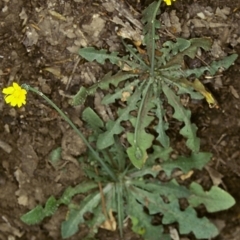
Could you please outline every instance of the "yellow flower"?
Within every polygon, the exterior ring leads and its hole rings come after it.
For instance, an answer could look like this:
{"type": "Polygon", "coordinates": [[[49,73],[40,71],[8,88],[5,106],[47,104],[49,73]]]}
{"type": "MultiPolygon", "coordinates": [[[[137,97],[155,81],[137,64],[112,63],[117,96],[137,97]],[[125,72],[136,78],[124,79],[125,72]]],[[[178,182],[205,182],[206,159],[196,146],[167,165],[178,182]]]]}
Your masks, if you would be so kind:
{"type": "Polygon", "coordinates": [[[172,4],[171,1],[177,1],[175,0],[164,0],[164,1],[167,5],[171,5],[172,4]]]}
{"type": "Polygon", "coordinates": [[[13,82],[13,86],[8,87],[3,89],[2,92],[4,94],[5,94],[4,98],[6,103],[9,104],[14,107],[16,106],[20,107],[25,104],[26,104],[26,96],[27,92],[26,90],[21,88],[17,83],[13,82]]]}

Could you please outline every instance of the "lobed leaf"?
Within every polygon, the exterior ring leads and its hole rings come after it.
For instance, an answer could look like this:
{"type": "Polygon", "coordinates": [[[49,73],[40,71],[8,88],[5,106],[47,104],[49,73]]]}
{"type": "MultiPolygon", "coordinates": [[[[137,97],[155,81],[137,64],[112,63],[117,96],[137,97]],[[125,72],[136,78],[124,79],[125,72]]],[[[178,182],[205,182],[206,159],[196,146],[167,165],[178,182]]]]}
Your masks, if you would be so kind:
{"type": "Polygon", "coordinates": [[[93,47],[87,47],[85,48],[81,48],[78,53],[79,53],[80,56],[86,59],[86,60],[91,62],[95,60],[99,63],[102,64],[104,64],[107,59],[113,64],[117,64],[121,59],[122,58],[118,57],[118,52],[111,52],[109,55],[106,50],[102,49],[98,50],[93,47]]]}
{"type": "MultiPolygon", "coordinates": [[[[101,193],[96,192],[98,193],[93,193],[87,196],[80,204],[77,208],[75,207],[70,208],[67,218],[63,223],[62,221],[61,231],[62,237],[65,238],[71,237],[73,235],[78,231],[78,226],[83,223],[85,222],[84,215],[88,212],[93,213],[94,209],[98,208],[97,207],[100,203],[101,197],[101,193]]],[[[104,195],[112,189],[112,184],[108,184],[103,190],[104,195]]]]}
{"type": "Polygon", "coordinates": [[[139,100],[141,96],[141,89],[139,88],[140,89],[136,89],[132,96],[129,97],[128,101],[128,105],[123,109],[119,109],[118,111],[118,115],[119,117],[115,120],[109,120],[106,125],[106,130],[105,132],[100,134],[98,139],[97,142],[97,148],[100,149],[104,149],[114,144],[114,135],[120,134],[124,129],[121,125],[122,120],[123,121],[127,121],[130,118],[129,113],[137,108],[137,106],[136,105],[139,100]]]}
{"type": "Polygon", "coordinates": [[[184,71],[186,77],[190,76],[191,75],[195,75],[197,78],[201,76],[203,73],[208,72],[209,72],[209,74],[213,76],[213,75],[217,73],[217,72],[220,68],[224,68],[224,70],[228,69],[233,63],[237,58],[239,56],[236,54],[232,54],[232,55],[225,57],[222,60],[214,61],[208,66],[200,67],[201,68],[188,69],[184,71]]]}
{"type": "Polygon", "coordinates": [[[200,141],[198,137],[197,139],[196,133],[197,129],[196,125],[191,123],[190,116],[191,118],[191,114],[190,110],[185,109],[180,102],[180,100],[169,87],[165,84],[163,84],[163,91],[167,98],[169,103],[174,109],[175,111],[173,117],[180,121],[184,122],[184,127],[180,130],[180,134],[187,138],[186,144],[188,148],[189,148],[193,151],[198,151],[200,147],[200,141]]]}
{"type": "MultiPolygon", "coordinates": [[[[163,214],[164,216],[162,220],[163,224],[170,224],[176,222],[178,222],[179,226],[179,232],[182,234],[188,234],[192,232],[196,237],[198,239],[207,239],[216,237],[219,233],[217,227],[209,221],[206,217],[200,218],[197,217],[197,213],[196,212],[193,208],[189,206],[183,211],[180,210],[180,207],[177,199],[169,204],[165,204],[164,210],[163,214]]],[[[154,206],[154,211],[156,207],[157,206],[154,206]]]]}
{"type": "Polygon", "coordinates": [[[101,90],[109,89],[110,85],[111,84],[116,87],[121,82],[138,75],[130,73],[120,71],[114,75],[112,75],[112,72],[107,73],[100,81],[94,84],[90,87],[87,90],[83,85],[80,89],[77,94],[73,97],[72,104],[74,106],[80,105],[84,103],[88,95],[94,95],[98,88],[103,89],[101,90]]]}
{"type": "Polygon", "coordinates": [[[157,145],[153,145],[153,152],[149,157],[148,162],[151,166],[151,164],[155,164],[155,160],[157,159],[159,160],[168,161],[170,158],[170,153],[174,150],[170,147],[166,148],[163,148],[157,145]]]}
{"type": "Polygon", "coordinates": [[[27,213],[22,216],[21,217],[20,219],[25,223],[29,225],[40,223],[44,218],[50,216],[54,214],[57,209],[59,205],[58,201],[52,196],[47,200],[47,201],[44,208],[40,205],[38,205],[33,209],[27,213]]]}
{"type": "Polygon", "coordinates": [[[164,120],[163,120],[165,112],[162,105],[162,101],[160,97],[160,92],[157,91],[157,87],[158,86],[154,87],[154,92],[155,98],[151,101],[155,104],[156,108],[154,112],[158,120],[157,126],[156,124],[155,129],[158,134],[156,140],[158,140],[164,148],[168,148],[170,145],[170,140],[166,133],[166,131],[168,128],[168,123],[164,122],[164,120]]]}
{"type": "Polygon", "coordinates": [[[178,198],[188,198],[191,194],[191,192],[184,186],[180,186],[175,179],[169,182],[157,182],[159,181],[154,182],[138,180],[133,180],[131,183],[135,186],[141,189],[143,189],[151,193],[157,193],[161,196],[168,197],[166,198],[170,201],[172,201],[178,198]]]}
{"type": "Polygon", "coordinates": [[[95,182],[87,181],[89,182],[84,182],[79,184],[74,187],[71,187],[71,186],[66,189],[63,194],[59,200],[59,203],[62,204],[68,205],[70,202],[73,196],[77,195],[75,194],[85,193],[97,187],[98,186],[95,182]]]}
{"type": "Polygon", "coordinates": [[[212,154],[207,152],[203,152],[195,153],[193,152],[190,157],[179,156],[176,160],[168,161],[166,161],[162,163],[161,164],[162,169],[164,170],[167,176],[170,176],[173,170],[178,168],[182,170],[183,173],[188,173],[190,170],[195,169],[199,169],[201,170],[211,159],[212,154]]]}
{"type": "Polygon", "coordinates": [[[176,42],[170,41],[168,41],[163,44],[163,48],[160,51],[162,55],[159,57],[157,57],[158,61],[157,62],[158,67],[161,67],[162,65],[166,65],[169,60],[178,53],[181,52],[190,47],[191,43],[190,41],[182,38],[176,38],[176,42]]]}
{"type": "Polygon", "coordinates": [[[97,132],[98,132],[98,133],[103,131],[100,129],[104,127],[104,124],[101,118],[97,115],[95,111],[89,107],[88,107],[86,108],[85,108],[82,114],[82,119],[90,126],[92,130],[97,132]]]}
{"type": "MultiPolygon", "coordinates": [[[[207,51],[210,50],[212,43],[211,39],[209,38],[193,38],[189,40],[186,40],[190,42],[189,48],[184,45],[184,43],[182,47],[181,44],[179,44],[184,50],[175,55],[173,53],[178,53],[176,52],[178,51],[172,52],[172,56],[170,59],[162,68],[163,69],[171,68],[175,65],[180,66],[183,64],[184,60],[184,56],[186,56],[186,55],[193,59],[196,56],[198,48],[201,48],[207,51]],[[186,47],[186,49],[183,48],[186,47]]],[[[171,49],[175,47],[173,46],[176,44],[172,43],[173,44],[168,43],[168,47],[171,46],[171,49]]]]}
{"type": "Polygon", "coordinates": [[[147,214],[143,211],[143,206],[138,203],[134,195],[132,195],[132,191],[129,191],[128,196],[127,203],[127,207],[126,211],[132,222],[132,230],[136,233],[142,236],[143,236],[144,239],[149,240],[158,240],[160,239],[169,240],[171,239],[169,235],[167,234],[163,234],[164,230],[162,226],[153,226],[151,223],[152,217],[147,214]]]}
{"type": "Polygon", "coordinates": [[[210,191],[205,192],[202,187],[202,186],[195,182],[193,182],[190,186],[190,190],[192,193],[188,200],[191,205],[191,206],[196,207],[201,204],[204,204],[208,212],[215,212],[225,210],[231,207],[236,203],[234,198],[228,193],[222,189],[216,186],[213,186],[210,190],[210,191]]]}
{"type": "Polygon", "coordinates": [[[129,96],[129,97],[131,96],[134,90],[137,86],[139,84],[139,80],[137,79],[135,80],[130,82],[126,82],[124,87],[120,88],[116,88],[114,91],[114,93],[109,93],[104,96],[101,103],[105,105],[112,103],[113,103],[118,99],[122,99],[120,100],[124,102],[128,100],[126,99],[128,98],[124,99],[124,94],[130,95],[129,96]]]}
{"type": "Polygon", "coordinates": [[[179,232],[182,234],[188,234],[192,232],[198,239],[205,239],[212,238],[218,235],[218,231],[215,225],[212,224],[208,219],[204,217],[199,219],[195,210],[191,206],[187,207],[184,211],[181,210],[177,199],[175,199],[169,203],[165,203],[160,197],[158,193],[151,193],[147,191],[138,188],[134,188],[132,192],[134,196],[138,201],[149,209],[149,214],[155,214],[160,213],[163,215],[162,222],[164,224],[171,224],[178,221],[179,227],[179,232]]]}
{"type": "Polygon", "coordinates": [[[155,106],[151,103],[152,93],[152,92],[147,89],[143,93],[145,96],[141,101],[139,109],[137,118],[133,117],[129,118],[130,122],[134,128],[134,133],[127,132],[127,139],[131,146],[127,148],[127,153],[132,163],[135,167],[139,169],[142,168],[145,162],[148,157],[147,153],[147,149],[151,147],[154,137],[153,135],[146,132],[145,128],[147,128],[153,120],[154,118],[153,116],[149,116],[149,111],[155,106]]]}
{"type": "Polygon", "coordinates": [[[161,0],[159,1],[155,1],[148,6],[143,12],[142,23],[143,23],[144,39],[145,45],[146,43],[147,53],[149,58],[151,69],[151,74],[153,74],[153,70],[155,66],[154,60],[155,56],[155,40],[159,38],[158,37],[155,32],[155,29],[160,27],[160,22],[158,21],[156,21],[156,16],[160,13],[159,9],[161,2],[161,0]]]}
{"type": "Polygon", "coordinates": [[[192,100],[193,99],[200,100],[204,98],[202,94],[198,92],[197,93],[193,87],[191,82],[184,78],[180,78],[182,79],[179,79],[179,83],[175,82],[172,82],[172,84],[178,88],[178,95],[185,94],[189,94],[192,100]]]}
{"type": "Polygon", "coordinates": [[[113,211],[115,212],[117,210],[115,205],[116,205],[115,193],[115,189],[113,187],[110,191],[104,195],[105,201],[105,208],[106,212],[108,215],[108,219],[106,219],[106,217],[103,212],[103,208],[102,204],[100,204],[94,209],[94,213],[91,219],[85,222],[86,224],[89,228],[88,234],[85,238],[86,240],[90,238],[91,237],[93,238],[96,234],[98,231],[99,227],[106,221],[110,224],[109,225],[112,223],[113,226],[112,227],[116,226],[116,222],[111,222],[111,219],[109,217],[109,213],[113,211]]]}
{"type": "Polygon", "coordinates": [[[147,71],[151,68],[144,62],[143,57],[143,56],[138,53],[136,48],[132,48],[134,47],[131,45],[126,44],[123,40],[122,42],[126,49],[131,55],[130,58],[132,59],[133,57],[133,61],[131,63],[131,67],[135,69],[137,69],[141,71],[147,71]]]}

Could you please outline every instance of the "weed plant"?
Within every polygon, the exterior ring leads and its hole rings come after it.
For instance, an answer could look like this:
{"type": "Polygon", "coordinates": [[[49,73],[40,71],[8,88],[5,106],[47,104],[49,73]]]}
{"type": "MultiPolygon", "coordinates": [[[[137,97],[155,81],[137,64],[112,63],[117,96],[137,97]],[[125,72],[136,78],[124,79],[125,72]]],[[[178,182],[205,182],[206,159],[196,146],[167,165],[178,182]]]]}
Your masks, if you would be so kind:
{"type": "MultiPolygon", "coordinates": [[[[197,135],[197,126],[191,122],[191,111],[182,105],[180,99],[183,94],[187,94],[193,99],[201,100],[205,97],[211,107],[215,107],[217,104],[211,93],[207,91],[199,78],[205,74],[213,76],[218,70],[224,70],[230,67],[238,55],[233,54],[222,59],[201,67],[190,69],[185,67],[183,59],[187,56],[194,60],[199,50],[210,51],[212,43],[210,38],[176,39],[162,43],[157,33],[161,26],[157,17],[160,13],[161,0],[152,3],[144,10],[142,19],[144,40],[141,49],[122,41],[128,54],[122,56],[116,52],[109,53],[103,49],[99,50],[92,47],[83,48],[79,50],[79,55],[88,61],[96,61],[102,65],[107,61],[119,66],[121,70],[115,74],[107,73],[99,82],[88,88],[82,87],[73,99],[73,105],[83,104],[88,96],[93,95],[99,89],[108,92],[102,100],[102,104],[117,108],[114,119],[104,122],[94,110],[89,107],[85,108],[82,114],[82,118],[90,129],[92,133],[88,140],[91,145],[86,155],[79,159],[80,164],[89,180],[67,188],[58,200],[53,195],[48,199],[44,207],[39,205],[21,217],[22,221],[28,224],[35,224],[54,214],[62,203],[69,209],[66,219],[62,222],[61,233],[63,238],[67,238],[77,233],[81,224],[88,225],[89,233],[85,239],[93,239],[100,227],[112,230],[118,229],[121,237],[123,237],[124,222],[128,219],[133,231],[147,240],[171,240],[169,226],[176,222],[179,235],[192,233],[196,239],[209,239],[218,235],[218,228],[207,218],[198,216],[196,208],[204,204],[207,212],[211,213],[228,209],[235,204],[233,197],[225,191],[217,186],[213,186],[206,191],[198,182],[188,180],[189,184],[181,185],[173,173],[177,169],[181,170],[182,174],[187,174],[191,171],[197,169],[201,170],[211,159],[212,153],[200,151],[200,141],[197,135]],[[182,123],[180,133],[183,137],[190,154],[186,156],[180,155],[173,159],[171,154],[175,151],[168,135],[169,126],[168,121],[171,117],[182,123]],[[84,200],[76,204],[71,201],[76,194],[84,194],[84,200]],[[170,117],[166,112],[166,106],[171,106],[173,113],[170,117]],[[157,225],[151,223],[157,215],[160,219],[157,225]],[[91,213],[91,218],[86,218],[87,213],[91,213]]],[[[58,149],[53,153],[58,154],[58,149]]]]}

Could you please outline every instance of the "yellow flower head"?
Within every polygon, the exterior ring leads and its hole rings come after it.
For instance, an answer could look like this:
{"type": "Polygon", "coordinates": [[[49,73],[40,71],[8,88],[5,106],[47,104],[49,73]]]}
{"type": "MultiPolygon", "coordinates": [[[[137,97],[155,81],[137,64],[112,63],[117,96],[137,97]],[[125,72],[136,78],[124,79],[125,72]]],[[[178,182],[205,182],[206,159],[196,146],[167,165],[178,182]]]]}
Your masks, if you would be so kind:
{"type": "Polygon", "coordinates": [[[27,92],[26,90],[21,88],[17,83],[13,82],[13,86],[8,87],[3,89],[2,92],[4,94],[5,94],[4,98],[6,103],[11,105],[13,107],[17,106],[20,107],[25,104],[26,104],[26,96],[27,92]]]}
{"type": "Polygon", "coordinates": [[[177,0],[164,0],[164,1],[167,5],[171,5],[172,3],[170,2],[175,1],[177,0]]]}

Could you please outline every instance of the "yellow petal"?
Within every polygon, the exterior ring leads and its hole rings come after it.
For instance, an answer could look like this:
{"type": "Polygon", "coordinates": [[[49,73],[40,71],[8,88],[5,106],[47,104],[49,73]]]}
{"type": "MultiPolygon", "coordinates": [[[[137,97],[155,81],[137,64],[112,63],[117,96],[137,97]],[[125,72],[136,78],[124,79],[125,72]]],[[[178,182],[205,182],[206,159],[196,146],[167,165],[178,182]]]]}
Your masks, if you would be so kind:
{"type": "Polygon", "coordinates": [[[8,104],[12,101],[13,97],[12,95],[9,95],[5,97],[5,102],[8,104]]]}
{"type": "Polygon", "coordinates": [[[3,94],[12,94],[14,92],[14,88],[11,86],[7,88],[4,88],[2,91],[3,94]]]}
{"type": "Polygon", "coordinates": [[[23,103],[18,101],[17,106],[20,108],[23,104],[23,103]]]}
{"type": "Polygon", "coordinates": [[[13,82],[13,88],[18,91],[22,88],[15,82],[13,82]]]}

